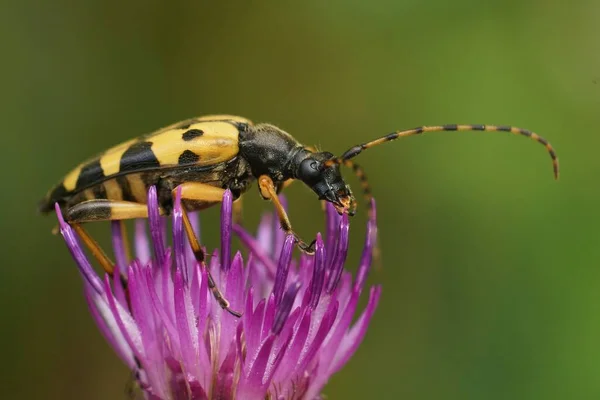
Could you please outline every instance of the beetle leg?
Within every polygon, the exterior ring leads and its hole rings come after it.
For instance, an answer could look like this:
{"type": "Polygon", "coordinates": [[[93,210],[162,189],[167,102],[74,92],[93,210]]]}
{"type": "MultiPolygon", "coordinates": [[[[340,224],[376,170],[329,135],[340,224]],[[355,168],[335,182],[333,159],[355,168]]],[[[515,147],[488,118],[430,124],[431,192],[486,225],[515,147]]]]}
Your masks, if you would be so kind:
{"type": "MultiPolygon", "coordinates": [[[[224,297],[222,293],[217,287],[209,269],[204,262],[205,254],[200,245],[190,221],[185,207],[181,207],[182,212],[184,228],[194,255],[197,261],[206,268],[208,281],[208,286],[212,293],[215,299],[222,308],[234,316],[240,318],[242,314],[231,309],[229,301],[224,297]]],[[[197,182],[190,182],[182,184],[172,192],[174,198],[179,187],[181,190],[181,199],[184,200],[198,201],[210,203],[221,202],[223,197],[224,189],[219,188],[197,182]]]]}
{"type": "Polygon", "coordinates": [[[114,272],[115,267],[114,262],[110,260],[110,259],[99,245],[80,224],[74,223],[70,223],[73,229],[74,229],[85,245],[100,264],[106,273],[112,276],[114,272]]]}
{"type": "Polygon", "coordinates": [[[293,230],[288,216],[277,195],[274,183],[270,177],[266,175],[261,175],[258,181],[260,191],[263,198],[272,201],[279,219],[281,228],[289,235],[293,235],[298,246],[302,251],[308,254],[314,254],[314,247],[315,241],[309,244],[303,241],[293,230]]]}
{"type": "Polygon", "coordinates": [[[147,218],[148,214],[147,205],[140,203],[124,201],[118,201],[102,199],[90,200],[79,203],[73,206],[66,211],[65,218],[67,222],[76,224],[84,222],[133,219],[142,218],[147,218]]]}
{"type": "Polygon", "coordinates": [[[83,202],[70,207],[65,213],[65,220],[70,224],[80,237],[85,245],[107,273],[112,275],[114,270],[114,264],[98,244],[80,224],[84,222],[110,220],[118,220],[147,217],[147,206],[143,204],[123,201],[114,201],[103,199],[96,199],[83,202]]]}

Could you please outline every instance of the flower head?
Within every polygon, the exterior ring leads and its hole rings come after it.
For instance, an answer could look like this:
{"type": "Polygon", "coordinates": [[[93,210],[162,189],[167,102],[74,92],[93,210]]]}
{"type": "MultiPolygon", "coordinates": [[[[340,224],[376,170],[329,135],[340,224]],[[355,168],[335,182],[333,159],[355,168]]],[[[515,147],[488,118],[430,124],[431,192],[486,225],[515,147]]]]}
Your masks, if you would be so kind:
{"type": "MultiPolygon", "coordinates": [[[[315,255],[293,260],[294,239],[278,229],[276,217],[271,214],[264,216],[255,237],[231,222],[232,194],[225,191],[221,212],[221,251],[214,251],[207,265],[195,261],[182,226],[181,201],[176,200],[172,218],[173,247],[165,246],[166,218],[159,216],[155,188],[148,194],[150,236],[146,232],[145,220],[136,220],[134,245],[136,258],[128,264],[122,232],[118,223],[113,223],[113,245],[117,267],[113,276],[98,277],[81,249],[74,231],[64,220],[57,206],[61,233],[84,279],[85,294],[92,315],[102,333],[120,357],[135,374],[147,399],[318,399],[327,380],[346,363],[356,350],[365,335],[368,324],[377,306],[381,291],[380,286],[370,287],[368,304],[356,321],[352,322],[369,269],[376,226],[374,218],[368,222],[366,241],[356,278],[344,269],[348,247],[349,222],[346,215],[340,217],[330,205],[327,209],[326,237],[317,236],[315,255]],[[229,301],[232,309],[244,313],[237,319],[219,307],[209,288],[206,268],[210,269],[217,286],[229,301]],[[230,253],[232,232],[237,234],[249,254],[245,263],[239,251],[231,260],[230,253]]],[[[194,228],[198,233],[198,219],[192,218],[194,228]]]]}

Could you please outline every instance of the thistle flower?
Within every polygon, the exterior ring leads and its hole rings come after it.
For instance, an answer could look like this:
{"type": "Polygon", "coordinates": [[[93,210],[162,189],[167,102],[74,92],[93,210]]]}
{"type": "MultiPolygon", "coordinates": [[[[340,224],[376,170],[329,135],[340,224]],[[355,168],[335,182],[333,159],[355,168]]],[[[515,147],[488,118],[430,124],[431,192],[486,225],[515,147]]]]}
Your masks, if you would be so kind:
{"type": "MultiPolygon", "coordinates": [[[[273,214],[264,215],[255,237],[232,223],[232,196],[229,190],[225,193],[221,210],[221,250],[213,252],[207,265],[195,261],[182,227],[181,200],[177,197],[172,217],[173,248],[165,247],[166,218],[159,216],[156,191],[153,187],[148,193],[150,237],[147,237],[145,220],[136,220],[134,245],[136,258],[128,264],[122,232],[118,223],[113,223],[113,243],[116,265],[114,276],[106,274],[103,279],[96,274],[82,250],[74,231],[64,220],[57,205],[61,233],[84,279],[84,291],[92,316],[102,333],[121,359],[135,374],[146,399],[319,399],[321,391],[330,377],[345,365],[361,343],[382,292],[380,286],[370,287],[367,306],[352,325],[352,321],[369,270],[376,226],[374,216],[368,223],[366,241],[356,278],[344,269],[348,247],[349,222],[346,215],[340,217],[330,205],[326,211],[326,237],[317,236],[315,256],[302,255],[298,261],[293,259],[294,240],[278,229],[277,220],[273,214]],[[244,314],[239,319],[222,310],[214,299],[207,283],[207,266],[233,309],[244,314]],[[232,232],[237,235],[249,254],[245,264],[240,251],[230,258],[232,232]]],[[[191,218],[197,233],[198,218],[191,218]]]]}

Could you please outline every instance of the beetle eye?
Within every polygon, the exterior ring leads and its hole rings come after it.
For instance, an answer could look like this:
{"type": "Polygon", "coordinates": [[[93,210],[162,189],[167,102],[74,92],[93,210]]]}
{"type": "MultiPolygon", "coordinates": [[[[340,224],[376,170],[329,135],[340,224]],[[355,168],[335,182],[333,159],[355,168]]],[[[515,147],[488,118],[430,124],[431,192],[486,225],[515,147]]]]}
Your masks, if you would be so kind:
{"type": "Polygon", "coordinates": [[[320,163],[312,158],[307,158],[301,162],[298,172],[298,176],[301,180],[306,181],[311,181],[319,177],[321,172],[320,169],[320,163]]]}

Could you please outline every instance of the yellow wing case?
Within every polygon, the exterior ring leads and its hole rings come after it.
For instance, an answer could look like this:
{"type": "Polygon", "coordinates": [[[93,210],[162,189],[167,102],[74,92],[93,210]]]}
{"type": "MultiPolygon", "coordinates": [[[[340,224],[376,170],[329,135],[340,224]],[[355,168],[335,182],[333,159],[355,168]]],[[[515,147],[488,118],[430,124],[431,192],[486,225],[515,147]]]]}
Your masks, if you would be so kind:
{"type": "Polygon", "coordinates": [[[52,189],[40,205],[40,211],[45,212],[50,211],[55,203],[70,197],[86,189],[116,177],[163,169],[180,168],[192,166],[209,166],[232,160],[239,152],[239,123],[252,124],[249,120],[239,117],[224,115],[195,118],[179,122],[150,134],[122,143],[79,165],[65,176],[64,180],[52,189]]]}

